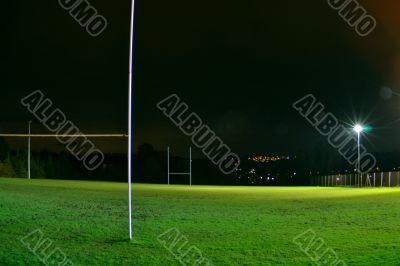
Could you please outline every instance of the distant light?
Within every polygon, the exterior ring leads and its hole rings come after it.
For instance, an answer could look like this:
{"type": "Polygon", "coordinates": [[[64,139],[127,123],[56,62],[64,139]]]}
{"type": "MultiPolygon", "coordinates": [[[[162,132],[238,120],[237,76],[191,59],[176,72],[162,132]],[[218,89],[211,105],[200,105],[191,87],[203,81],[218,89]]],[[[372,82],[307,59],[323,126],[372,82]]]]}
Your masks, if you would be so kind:
{"type": "Polygon", "coordinates": [[[354,126],[354,131],[358,133],[361,133],[363,131],[363,127],[360,125],[358,124],[354,126]]]}

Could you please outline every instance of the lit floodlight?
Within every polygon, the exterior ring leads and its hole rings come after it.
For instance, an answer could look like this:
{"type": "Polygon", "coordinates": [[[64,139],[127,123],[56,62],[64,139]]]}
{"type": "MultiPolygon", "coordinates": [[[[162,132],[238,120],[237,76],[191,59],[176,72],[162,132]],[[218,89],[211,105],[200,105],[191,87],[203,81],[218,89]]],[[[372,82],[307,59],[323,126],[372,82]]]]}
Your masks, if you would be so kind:
{"type": "Polygon", "coordinates": [[[357,125],[354,126],[354,130],[355,132],[360,133],[363,131],[363,127],[362,126],[357,124],[357,125]]]}
{"type": "Polygon", "coordinates": [[[357,169],[360,175],[360,178],[362,178],[360,167],[360,143],[361,133],[364,129],[362,125],[356,124],[353,129],[357,134],[357,148],[358,152],[357,169]]]}

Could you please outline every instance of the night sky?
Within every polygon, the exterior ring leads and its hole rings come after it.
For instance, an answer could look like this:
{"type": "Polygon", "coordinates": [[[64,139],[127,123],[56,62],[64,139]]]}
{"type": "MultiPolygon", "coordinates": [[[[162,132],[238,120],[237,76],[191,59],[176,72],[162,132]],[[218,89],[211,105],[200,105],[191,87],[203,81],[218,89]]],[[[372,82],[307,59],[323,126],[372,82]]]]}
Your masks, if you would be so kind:
{"type": "MultiPolygon", "coordinates": [[[[377,21],[377,27],[371,35],[362,38],[323,0],[300,1],[289,0],[273,1],[221,1],[139,0],[136,4],[135,32],[134,137],[135,147],[147,141],[163,151],[168,145],[177,153],[186,154],[190,141],[179,129],[156,108],[156,103],[174,92],[178,95],[238,154],[260,154],[294,153],[300,150],[312,150],[316,147],[330,149],[327,141],[292,108],[292,103],[310,92],[344,123],[366,120],[373,128],[364,144],[372,151],[388,151],[400,149],[400,97],[395,94],[400,90],[400,19],[398,15],[400,3],[394,0],[359,1],[377,21]]],[[[48,133],[20,103],[20,99],[39,88],[85,133],[126,133],[127,107],[130,2],[126,0],[115,1],[93,0],[89,2],[108,20],[108,27],[100,37],[91,37],[55,0],[29,1],[17,0],[6,4],[3,12],[9,15],[3,34],[3,42],[6,46],[2,54],[2,96],[0,100],[0,132],[5,133],[26,133],[28,120],[33,120],[33,133],[48,133]]],[[[125,152],[124,140],[109,141],[93,140],[107,151],[125,152]]],[[[40,141],[33,146],[37,149],[51,148],[56,144],[40,141]]],[[[12,145],[18,146],[22,140],[9,140],[12,145]]]]}

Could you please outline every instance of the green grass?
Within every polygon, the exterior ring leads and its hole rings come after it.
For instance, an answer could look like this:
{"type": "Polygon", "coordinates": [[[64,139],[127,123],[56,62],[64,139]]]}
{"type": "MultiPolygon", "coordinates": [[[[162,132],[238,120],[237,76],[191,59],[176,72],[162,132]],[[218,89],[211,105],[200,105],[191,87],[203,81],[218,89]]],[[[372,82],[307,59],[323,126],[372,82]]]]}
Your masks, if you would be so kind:
{"type": "Polygon", "coordinates": [[[27,180],[0,178],[0,265],[43,265],[20,241],[21,237],[38,228],[77,265],[181,265],[157,240],[158,235],[171,228],[175,227],[215,265],[313,265],[311,261],[293,242],[293,238],[310,228],[349,265],[398,265],[400,260],[400,190],[391,188],[381,189],[372,189],[284,187],[271,188],[249,187],[173,186],[134,184],[134,241],[127,241],[127,184],[114,183],[43,180],[27,180]]]}

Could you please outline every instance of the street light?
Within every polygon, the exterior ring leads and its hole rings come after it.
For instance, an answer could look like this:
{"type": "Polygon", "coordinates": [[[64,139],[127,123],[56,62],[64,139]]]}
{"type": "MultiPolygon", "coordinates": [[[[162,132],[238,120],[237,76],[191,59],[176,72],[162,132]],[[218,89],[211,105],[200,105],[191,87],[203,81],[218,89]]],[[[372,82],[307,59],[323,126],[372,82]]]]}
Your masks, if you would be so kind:
{"type": "MultiPolygon", "coordinates": [[[[361,133],[362,133],[364,129],[362,125],[356,124],[353,129],[354,129],[354,130],[357,134],[357,140],[358,156],[358,171],[359,175],[361,174],[360,167],[360,139],[361,133]]],[[[361,185],[362,187],[362,184],[361,185]]]]}
{"type": "Polygon", "coordinates": [[[362,126],[357,124],[357,125],[354,126],[354,131],[358,132],[356,133],[361,133],[364,129],[362,126]]]}

